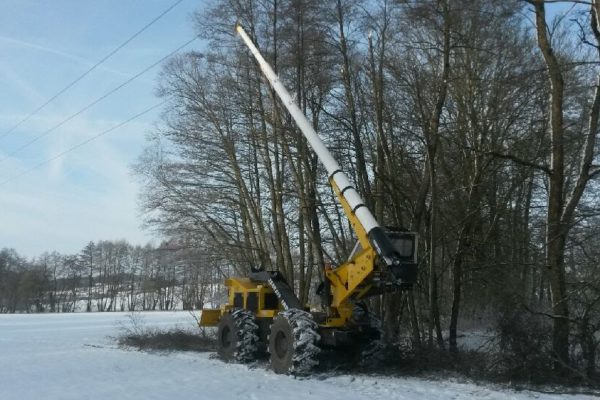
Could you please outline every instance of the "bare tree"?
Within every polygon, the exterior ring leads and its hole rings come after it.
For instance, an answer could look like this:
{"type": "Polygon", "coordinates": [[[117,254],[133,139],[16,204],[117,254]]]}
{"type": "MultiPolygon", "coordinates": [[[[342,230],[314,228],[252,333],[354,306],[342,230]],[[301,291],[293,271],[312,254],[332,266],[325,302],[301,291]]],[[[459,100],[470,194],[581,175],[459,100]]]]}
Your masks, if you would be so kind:
{"type": "MultiPolygon", "coordinates": [[[[534,8],[538,46],[544,58],[549,87],[550,105],[548,112],[550,123],[549,133],[551,146],[550,165],[546,170],[549,184],[547,205],[546,252],[547,273],[551,289],[554,332],[553,333],[553,347],[557,360],[557,367],[562,368],[569,363],[569,308],[564,258],[567,239],[573,223],[574,214],[589,181],[597,171],[593,170],[592,165],[598,127],[598,117],[600,110],[600,82],[597,75],[595,86],[588,107],[578,112],[588,114],[588,122],[585,131],[581,133],[585,138],[580,146],[579,167],[574,173],[574,182],[570,188],[567,181],[568,175],[565,145],[568,138],[568,134],[564,119],[566,107],[565,100],[565,83],[566,66],[562,63],[558,52],[550,37],[544,0],[532,0],[528,1],[534,8]]],[[[600,32],[598,17],[600,6],[597,1],[592,1],[590,7],[590,25],[595,42],[596,50],[600,44],[600,32]]]]}

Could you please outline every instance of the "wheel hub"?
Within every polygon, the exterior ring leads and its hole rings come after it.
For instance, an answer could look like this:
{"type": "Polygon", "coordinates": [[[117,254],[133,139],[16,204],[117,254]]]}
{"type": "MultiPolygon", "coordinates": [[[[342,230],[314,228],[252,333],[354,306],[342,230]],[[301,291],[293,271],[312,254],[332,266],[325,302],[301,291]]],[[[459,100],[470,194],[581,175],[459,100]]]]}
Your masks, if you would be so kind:
{"type": "Polygon", "coordinates": [[[232,334],[231,329],[227,326],[225,326],[222,331],[221,336],[221,341],[222,345],[226,348],[230,346],[232,342],[232,334]]]}
{"type": "Polygon", "coordinates": [[[287,336],[284,332],[280,331],[276,333],[275,342],[275,349],[276,353],[279,358],[283,358],[287,354],[288,350],[289,341],[287,336]]]}

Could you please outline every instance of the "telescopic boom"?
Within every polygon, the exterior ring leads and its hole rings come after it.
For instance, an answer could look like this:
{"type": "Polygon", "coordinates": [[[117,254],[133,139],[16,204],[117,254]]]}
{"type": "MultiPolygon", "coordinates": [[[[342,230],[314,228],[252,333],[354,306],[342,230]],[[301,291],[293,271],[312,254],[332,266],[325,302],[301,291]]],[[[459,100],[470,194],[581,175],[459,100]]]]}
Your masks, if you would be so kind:
{"type": "MultiPolygon", "coordinates": [[[[401,257],[388,238],[358,193],[313,128],[311,124],[281,82],[277,75],[263,57],[243,28],[238,23],[236,30],[250,50],[257,61],[264,75],[292,117],[314,151],[327,170],[329,177],[336,185],[340,194],[347,203],[367,234],[371,244],[382,261],[389,267],[399,267],[402,263],[401,257]]],[[[391,269],[399,279],[402,274],[395,268],[391,269]]]]}

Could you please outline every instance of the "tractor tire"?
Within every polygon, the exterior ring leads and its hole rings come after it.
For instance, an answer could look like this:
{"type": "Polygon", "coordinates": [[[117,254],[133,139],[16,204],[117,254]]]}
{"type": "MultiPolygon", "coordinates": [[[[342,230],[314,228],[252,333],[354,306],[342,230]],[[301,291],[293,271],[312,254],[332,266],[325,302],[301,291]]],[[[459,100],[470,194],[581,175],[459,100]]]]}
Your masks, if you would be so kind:
{"type": "Polygon", "coordinates": [[[232,362],[247,363],[255,360],[257,355],[259,338],[259,328],[255,321],[256,317],[252,312],[242,309],[236,309],[222,316],[218,324],[217,341],[217,352],[220,358],[227,362],[232,362]]]}
{"type": "Polygon", "coordinates": [[[385,363],[386,357],[386,346],[382,340],[378,339],[364,344],[359,348],[359,359],[357,364],[360,368],[367,369],[371,369],[378,368],[382,367],[385,363]]]}
{"type": "Polygon", "coordinates": [[[356,348],[355,359],[354,364],[359,367],[364,368],[373,368],[380,367],[384,362],[385,358],[386,346],[383,340],[382,322],[374,313],[370,312],[364,303],[357,303],[354,308],[351,320],[355,325],[360,327],[358,338],[359,338],[356,348]]]}
{"type": "Polygon", "coordinates": [[[310,313],[299,309],[290,309],[278,314],[275,318],[271,326],[270,330],[268,350],[270,354],[270,361],[271,367],[276,374],[307,375],[318,363],[317,357],[320,352],[318,345],[321,336],[317,333],[318,326],[310,313]]]}

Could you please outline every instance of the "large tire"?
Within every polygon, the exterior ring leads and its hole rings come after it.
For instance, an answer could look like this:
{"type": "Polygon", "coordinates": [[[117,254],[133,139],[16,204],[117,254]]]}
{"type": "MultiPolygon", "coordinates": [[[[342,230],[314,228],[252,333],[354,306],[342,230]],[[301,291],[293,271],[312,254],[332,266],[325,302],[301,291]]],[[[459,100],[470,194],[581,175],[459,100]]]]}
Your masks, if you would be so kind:
{"type": "Polygon", "coordinates": [[[383,340],[382,322],[374,313],[370,312],[364,303],[358,303],[354,306],[351,322],[356,325],[358,341],[356,348],[355,359],[355,364],[363,368],[375,368],[381,366],[384,362],[385,358],[386,346],[383,340]]]}
{"type": "Polygon", "coordinates": [[[359,347],[359,355],[358,366],[364,369],[372,369],[381,367],[385,364],[386,356],[386,346],[382,340],[378,339],[365,343],[359,347]]]}
{"type": "Polygon", "coordinates": [[[275,373],[282,374],[305,375],[309,373],[318,363],[317,357],[320,352],[318,345],[321,336],[317,333],[318,327],[311,314],[305,311],[297,309],[290,309],[278,314],[271,325],[268,350],[270,354],[270,360],[271,366],[275,373]]]}
{"type": "Polygon", "coordinates": [[[255,320],[255,316],[252,312],[242,309],[236,309],[230,313],[224,314],[221,318],[218,324],[217,341],[217,352],[220,358],[228,362],[238,362],[243,363],[250,362],[256,359],[258,349],[259,333],[259,328],[255,320]]]}

